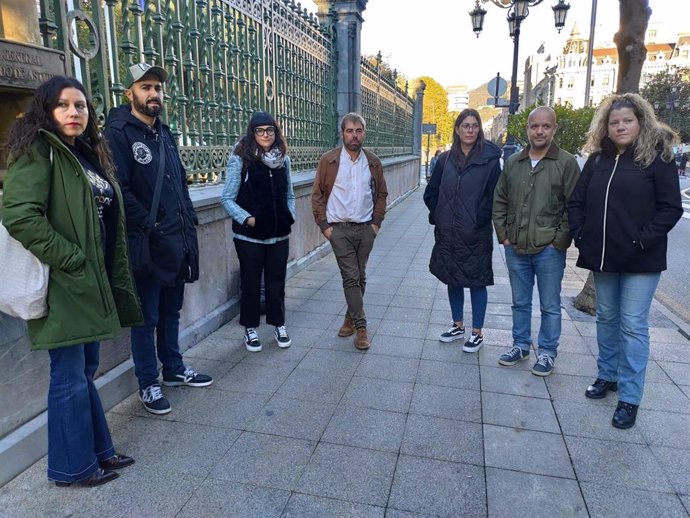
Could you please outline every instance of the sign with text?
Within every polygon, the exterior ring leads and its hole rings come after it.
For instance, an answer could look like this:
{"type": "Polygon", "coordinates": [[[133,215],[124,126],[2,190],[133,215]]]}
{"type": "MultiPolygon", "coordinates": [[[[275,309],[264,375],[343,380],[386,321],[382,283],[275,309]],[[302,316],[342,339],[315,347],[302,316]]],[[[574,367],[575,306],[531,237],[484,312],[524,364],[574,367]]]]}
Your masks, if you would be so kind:
{"type": "Polygon", "coordinates": [[[65,74],[65,60],[64,53],[52,49],[0,39],[0,87],[7,87],[34,90],[42,83],[53,76],[65,74]]]}
{"type": "Polygon", "coordinates": [[[422,124],[422,134],[436,135],[437,131],[437,125],[435,124],[422,124]]]}

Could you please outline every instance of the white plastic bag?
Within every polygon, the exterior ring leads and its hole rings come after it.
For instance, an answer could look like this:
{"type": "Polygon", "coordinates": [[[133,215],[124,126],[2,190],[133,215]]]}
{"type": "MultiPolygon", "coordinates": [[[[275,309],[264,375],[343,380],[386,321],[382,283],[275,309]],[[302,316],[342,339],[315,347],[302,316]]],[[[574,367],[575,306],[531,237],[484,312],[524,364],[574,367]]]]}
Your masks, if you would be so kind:
{"type": "Polygon", "coordinates": [[[11,316],[29,320],[41,318],[48,314],[47,295],[49,279],[49,266],[42,263],[18,241],[12,238],[0,221],[0,311],[11,316]]]}

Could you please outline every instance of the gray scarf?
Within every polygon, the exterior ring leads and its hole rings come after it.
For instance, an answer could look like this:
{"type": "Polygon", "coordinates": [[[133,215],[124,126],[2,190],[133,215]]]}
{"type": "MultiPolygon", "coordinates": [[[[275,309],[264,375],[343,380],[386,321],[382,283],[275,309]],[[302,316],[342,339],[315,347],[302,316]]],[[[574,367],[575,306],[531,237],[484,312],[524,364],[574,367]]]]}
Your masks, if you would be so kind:
{"type": "Polygon", "coordinates": [[[275,169],[282,167],[285,161],[285,157],[282,153],[279,148],[276,147],[267,152],[261,153],[262,162],[270,168],[275,169]]]}

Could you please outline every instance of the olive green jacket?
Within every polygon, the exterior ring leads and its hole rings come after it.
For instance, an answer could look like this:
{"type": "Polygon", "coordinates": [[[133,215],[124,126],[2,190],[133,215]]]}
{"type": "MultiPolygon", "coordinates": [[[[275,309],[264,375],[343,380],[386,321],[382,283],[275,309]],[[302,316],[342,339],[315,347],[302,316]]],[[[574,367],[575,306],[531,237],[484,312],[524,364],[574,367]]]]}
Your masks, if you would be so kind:
{"type": "Polygon", "coordinates": [[[512,155],[507,161],[495,189],[492,218],[499,243],[509,239],[516,252],[524,254],[537,254],[550,244],[562,251],[566,251],[571,242],[568,220],[567,203],[579,177],[580,169],[574,156],[552,143],[546,154],[533,169],[529,155],[529,146],[520,153],[512,155]]]}
{"type": "Polygon", "coordinates": [[[143,319],[133,282],[127,250],[125,220],[122,197],[117,182],[113,185],[118,207],[117,233],[115,242],[111,277],[107,272],[101,243],[99,218],[91,186],[80,163],[55,134],[41,130],[29,152],[17,159],[8,170],[4,182],[2,222],[12,236],[20,242],[42,262],[50,266],[50,274],[47,300],[49,309],[47,317],[28,321],[29,335],[34,349],[49,349],[113,338],[121,327],[141,325],[143,319]]]}

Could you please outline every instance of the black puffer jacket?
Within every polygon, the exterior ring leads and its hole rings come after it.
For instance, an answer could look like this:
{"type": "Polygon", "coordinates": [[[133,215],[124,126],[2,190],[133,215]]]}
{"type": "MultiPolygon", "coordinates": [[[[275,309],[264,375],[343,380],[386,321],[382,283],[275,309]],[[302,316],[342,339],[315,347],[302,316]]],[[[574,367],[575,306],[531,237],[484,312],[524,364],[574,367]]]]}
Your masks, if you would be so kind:
{"type": "Polygon", "coordinates": [[[493,192],[501,172],[499,159],[501,155],[500,149],[491,142],[485,141],[479,154],[472,157],[462,171],[449,151],[440,155],[424,194],[424,200],[430,212],[430,223],[437,225],[434,231],[435,242],[430,261],[430,272],[445,284],[472,288],[493,285],[492,256],[492,215],[493,192]]]}
{"type": "Polygon", "coordinates": [[[683,212],[677,172],[674,162],[666,163],[658,156],[649,167],[643,168],[633,160],[633,150],[629,149],[618,157],[614,144],[607,137],[602,144],[602,152],[590,155],[568,204],[569,222],[575,245],[579,250],[577,266],[597,272],[636,273],[660,272],[666,269],[667,235],[681,217],[683,212]]]}
{"type": "MultiPolygon", "coordinates": [[[[106,124],[105,134],[112,151],[122,189],[128,228],[145,227],[149,216],[158,170],[161,139],[166,154],[165,173],[155,225],[150,234],[151,255],[154,263],[153,276],[163,284],[171,285],[177,282],[181,273],[184,281],[193,282],[199,278],[199,255],[196,228],[198,221],[188,191],[185,172],[173,137],[168,127],[160,123],[159,117],[152,129],[132,115],[130,105],[124,105],[110,111],[106,124]]],[[[135,255],[137,251],[131,251],[131,255],[135,255]]]]}

